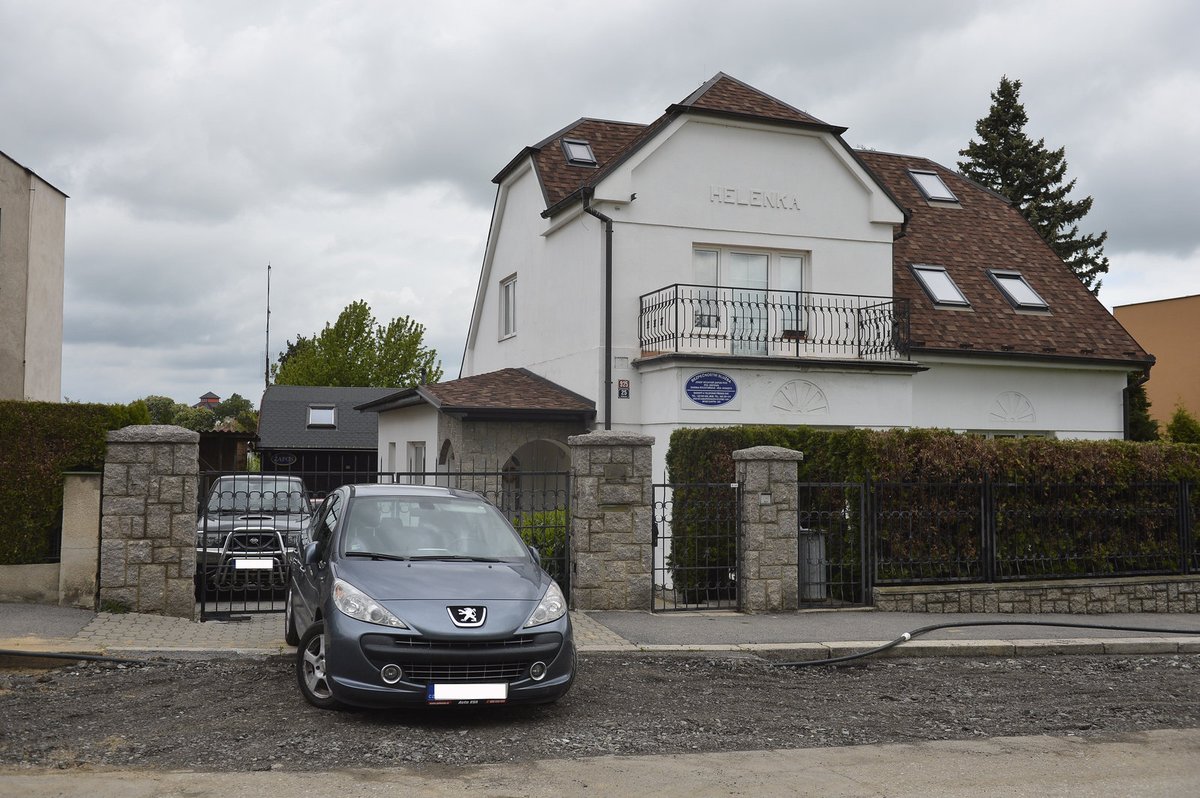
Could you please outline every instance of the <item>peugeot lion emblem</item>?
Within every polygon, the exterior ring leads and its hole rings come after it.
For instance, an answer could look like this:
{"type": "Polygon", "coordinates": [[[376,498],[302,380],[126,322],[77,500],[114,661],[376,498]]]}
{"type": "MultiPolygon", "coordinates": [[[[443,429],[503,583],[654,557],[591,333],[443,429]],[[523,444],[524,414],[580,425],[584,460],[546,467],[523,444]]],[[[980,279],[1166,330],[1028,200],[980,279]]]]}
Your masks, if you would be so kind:
{"type": "Polygon", "coordinates": [[[477,628],[483,626],[486,616],[486,606],[448,606],[447,609],[452,621],[455,626],[462,628],[477,628]]]}

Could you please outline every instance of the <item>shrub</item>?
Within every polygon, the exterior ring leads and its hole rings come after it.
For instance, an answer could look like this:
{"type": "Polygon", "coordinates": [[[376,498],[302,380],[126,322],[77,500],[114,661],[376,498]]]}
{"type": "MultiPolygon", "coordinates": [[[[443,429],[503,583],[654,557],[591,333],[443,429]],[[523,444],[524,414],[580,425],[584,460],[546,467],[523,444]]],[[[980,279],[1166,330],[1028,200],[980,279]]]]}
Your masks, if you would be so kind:
{"type": "Polygon", "coordinates": [[[525,513],[515,518],[514,525],[524,541],[537,549],[541,557],[543,566],[565,591],[567,590],[566,578],[567,574],[566,565],[569,555],[567,548],[567,535],[568,521],[565,509],[551,510],[525,513]]]}
{"type": "Polygon", "coordinates": [[[0,565],[44,562],[56,558],[61,525],[63,472],[75,470],[97,471],[103,467],[107,431],[134,424],[150,423],[145,404],[117,405],[0,401],[0,506],[4,507],[4,523],[0,527],[0,565]]]}

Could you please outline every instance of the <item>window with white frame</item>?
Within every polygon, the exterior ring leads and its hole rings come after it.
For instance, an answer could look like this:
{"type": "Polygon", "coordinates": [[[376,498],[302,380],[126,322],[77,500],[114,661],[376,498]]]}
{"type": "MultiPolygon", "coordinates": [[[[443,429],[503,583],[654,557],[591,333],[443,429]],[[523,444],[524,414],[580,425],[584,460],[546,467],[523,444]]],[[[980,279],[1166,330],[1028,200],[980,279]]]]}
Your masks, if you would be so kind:
{"type": "Polygon", "coordinates": [[[936,306],[970,308],[970,303],[944,267],[925,264],[912,264],[910,268],[925,291],[933,301],[936,306]]]}
{"type": "Polygon", "coordinates": [[[307,428],[336,428],[336,407],[332,405],[308,405],[307,428]]]}
{"type": "Polygon", "coordinates": [[[500,282],[500,328],[499,333],[501,338],[511,337],[516,334],[516,297],[517,275],[513,274],[500,282]]]}
{"type": "Polygon", "coordinates": [[[699,245],[693,248],[693,275],[696,285],[686,293],[691,307],[690,322],[693,334],[731,336],[737,353],[746,354],[764,353],[769,339],[804,338],[803,292],[808,282],[808,253],[699,245]]]}
{"type": "Polygon", "coordinates": [[[1048,304],[1042,298],[1030,285],[1020,272],[1012,271],[989,270],[989,276],[1015,308],[1026,310],[1049,310],[1048,304]]]}

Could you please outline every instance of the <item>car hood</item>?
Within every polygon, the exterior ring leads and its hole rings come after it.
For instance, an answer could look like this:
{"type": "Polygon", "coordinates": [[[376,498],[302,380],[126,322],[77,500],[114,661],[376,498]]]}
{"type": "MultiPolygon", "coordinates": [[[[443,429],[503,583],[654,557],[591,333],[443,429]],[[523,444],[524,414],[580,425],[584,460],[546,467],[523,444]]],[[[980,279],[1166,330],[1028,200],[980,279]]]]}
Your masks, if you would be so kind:
{"type": "Polygon", "coordinates": [[[520,630],[546,591],[551,579],[534,563],[489,563],[426,561],[408,562],[356,560],[341,562],[337,574],[374,598],[417,633],[434,639],[487,640],[510,636],[520,630]],[[483,624],[476,628],[456,627],[451,618],[449,608],[458,605],[484,606],[483,624]]]}
{"type": "Polygon", "coordinates": [[[291,514],[281,513],[245,512],[243,513],[210,513],[198,519],[197,530],[211,532],[232,530],[236,528],[269,528],[293,530],[303,529],[310,519],[311,515],[297,513],[291,514]]]}
{"type": "Polygon", "coordinates": [[[337,575],[377,600],[383,602],[427,601],[442,602],[463,602],[497,600],[539,602],[550,582],[541,569],[531,562],[515,563],[487,563],[426,560],[403,562],[354,558],[338,562],[337,575]]]}

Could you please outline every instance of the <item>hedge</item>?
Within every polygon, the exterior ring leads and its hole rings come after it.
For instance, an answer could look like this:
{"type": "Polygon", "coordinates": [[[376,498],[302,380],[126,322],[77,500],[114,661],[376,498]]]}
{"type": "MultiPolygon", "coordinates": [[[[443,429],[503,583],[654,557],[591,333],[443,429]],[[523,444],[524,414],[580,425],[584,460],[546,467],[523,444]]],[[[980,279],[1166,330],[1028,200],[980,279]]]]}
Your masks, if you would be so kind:
{"type": "MultiPolygon", "coordinates": [[[[889,520],[879,523],[878,576],[889,580],[969,578],[982,564],[977,523],[979,493],[971,487],[987,480],[1005,485],[996,491],[996,510],[1004,524],[1000,556],[1027,577],[1171,568],[1179,556],[1177,536],[1162,534],[1170,525],[1170,500],[1157,491],[1129,486],[1144,483],[1200,482],[1200,445],[1114,441],[1065,441],[1041,438],[990,439],[938,430],[821,430],[805,427],[746,426],[678,430],[672,435],[667,457],[669,483],[729,483],[736,480],[732,452],[755,446],[780,446],[801,451],[800,482],[886,482],[889,520]]],[[[671,563],[676,586],[698,591],[715,589],[730,579],[737,554],[734,535],[717,536],[689,490],[676,489],[671,563]]],[[[858,558],[857,532],[836,543],[849,562],[858,558]]],[[[840,506],[844,500],[823,496],[824,503],[840,506]]],[[[1200,492],[1193,489],[1193,513],[1200,492]]]]}
{"type": "Polygon", "coordinates": [[[149,416],[144,404],[118,405],[0,401],[0,506],[4,507],[0,530],[0,564],[21,564],[51,561],[57,558],[63,505],[63,473],[75,470],[99,471],[104,465],[107,431],[134,424],[149,424],[149,416]]]}

